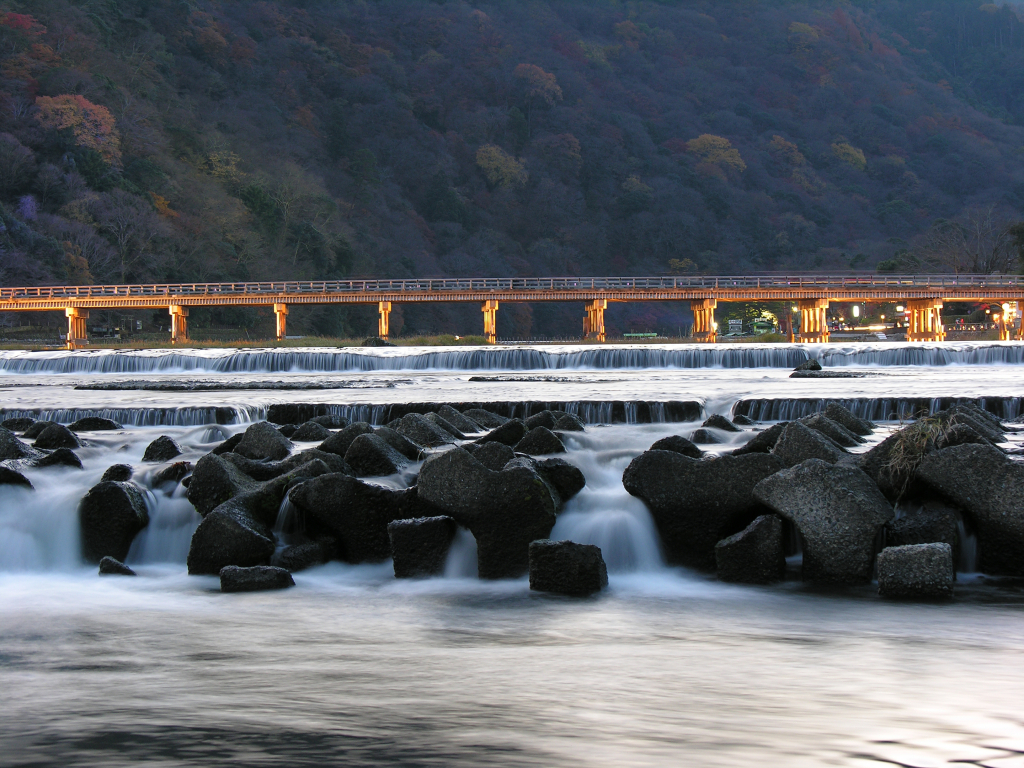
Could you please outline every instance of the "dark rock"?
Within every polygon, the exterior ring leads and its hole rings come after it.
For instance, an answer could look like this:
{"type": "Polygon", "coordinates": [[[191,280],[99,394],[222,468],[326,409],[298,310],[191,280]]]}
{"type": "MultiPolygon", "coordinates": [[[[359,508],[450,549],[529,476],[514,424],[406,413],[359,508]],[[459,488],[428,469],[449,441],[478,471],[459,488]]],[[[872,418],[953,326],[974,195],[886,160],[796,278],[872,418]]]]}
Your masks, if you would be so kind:
{"type": "Polygon", "coordinates": [[[537,470],[527,466],[515,466],[515,461],[499,472],[491,471],[465,450],[457,448],[429,458],[424,464],[419,475],[418,488],[420,498],[454,519],[472,532],[477,541],[478,571],[481,579],[514,578],[527,572],[529,564],[529,543],[537,539],[547,538],[553,526],[559,499],[537,470]]]}
{"type": "Polygon", "coordinates": [[[879,595],[891,598],[918,599],[950,599],[953,595],[954,570],[952,549],[948,543],[927,543],[883,548],[877,559],[879,595]]]}
{"type": "Polygon", "coordinates": [[[732,417],[732,423],[740,426],[752,426],[756,424],[754,420],[747,416],[743,414],[738,414],[732,417]]]}
{"type": "Polygon", "coordinates": [[[296,584],[288,570],[274,566],[262,565],[243,567],[231,565],[221,569],[219,573],[222,592],[230,593],[275,590],[292,587],[296,584]]]}
{"type": "Polygon", "coordinates": [[[186,495],[199,514],[204,517],[225,502],[239,494],[253,490],[256,486],[256,482],[223,457],[212,454],[208,454],[200,459],[195,466],[186,495]]]}
{"type": "Polygon", "coordinates": [[[86,417],[76,421],[69,425],[69,429],[74,432],[85,431],[106,431],[123,429],[123,425],[110,419],[99,417],[86,417]]]}
{"type": "Polygon", "coordinates": [[[238,433],[228,438],[217,446],[210,452],[216,455],[222,455],[234,451],[234,450],[244,437],[244,433],[238,433]]]}
{"type": "Polygon", "coordinates": [[[289,424],[285,425],[281,425],[276,427],[277,431],[283,436],[289,439],[291,439],[295,433],[298,428],[296,425],[289,424]]]}
{"type": "Polygon", "coordinates": [[[854,434],[841,425],[819,413],[798,420],[798,423],[823,434],[839,446],[847,448],[856,446],[864,442],[863,438],[854,434]]]}
{"type": "Polygon", "coordinates": [[[741,431],[730,421],[724,416],[720,414],[713,414],[702,423],[702,427],[709,428],[714,428],[729,432],[737,432],[741,431]]]}
{"type": "Polygon", "coordinates": [[[99,575],[137,576],[136,572],[129,567],[125,565],[120,561],[110,556],[104,556],[99,562],[99,575]]]}
{"type": "Polygon", "coordinates": [[[314,417],[308,420],[332,430],[338,429],[342,429],[352,422],[347,418],[342,416],[329,414],[314,417]]]}
{"type": "Polygon", "coordinates": [[[33,444],[33,448],[51,450],[59,448],[66,448],[71,449],[81,447],[81,443],[77,436],[65,426],[60,424],[50,424],[38,435],[33,444]]]}
{"type": "Polygon", "coordinates": [[[963,403],[950,408],[934,416],[943,419],[951,424],[966,424],[993,444],[1000,443],[1005,439],[1005,430],[995,417],[972,403],[963,403]]]}
{"type": "Polygon", "coordinates": [[[133,539],[149,522],[145,498],[141,490],[131,483],[106,481],[98,484],[90,489],[81,501],[78,510],[82,556],[88,562],[97,563],[106,555],[122,561],[126,558],[133,539]]]}
{"type": "Polygon", "coordinates": [[[193,463],[185,461],[181,461],[172,464],[162,469],[154,475],[151,482],[154,487],[159,487],[167,483],[178,483],[193,470],[193,463]]]}
{"type": "Polygon", "coordinates": [[[391,343],[385,339],[378,337],[368,337],[362,341],[361,347],[393,347],[397,345],[391,343]]]}
{"type": "Polygon", "coordinates": [[[714,546],[718,577],[723,581],[739,583],[762,584],[780,580],[785,576],[786,565],[783,542],[782,520],[777,515],[761,515],[742,531],[720,541],[714,546]]]}
{"type": "Polygon", "coordinates": [[[334,557],[337,550],[337,542],[333,539],[327,538],[286,547],[275,553],[271,560],[271,565],[283,568],[293,573],[301,571],[330,561],[334,557]]]}
{"type": "Polygon", "coordinates": [[[468,409],[463,413],[468,417],[481,426],[487,429],[494,429],[501,426],[510,419],[493,413],[483,409],[468,409]]]}
{"type": "Polygon", "coordinates": [[[741,455],[751,453],[770,453],[789,422],[781,422],[771,426],[764,430],[756,433],[747,443],[740,448],[733,451],[733,455],[741,455]]]}
{"type": "Polygon", "coordinates": [[[526,435],[528,431],[524,422],[518,419],[511,419],[499,427],[493,429],[490,433],[475,442],[482,444],[489,442],[499,442],[512,447],[521,441],[526,435]]]}
{"type": "Polygon", "coordinates": [[[810,459],[790,469],[781,471],[758,484],[754,490],[754,497],[797,526],[803,545],[803,561],[802,574],[804,579],[843,584],[866,582],[870,580],[876,538],[884,525],[894,517],[893,509],[874,483],[865,473],[855,467],[835,466],[818,459],[810,459]]]}
{"type": "Polygon", "coordinates": [[[885,545],[890,547],[934,543],[948,543],[953,551],[954,562],[959,558],[959,544],[957,515],[955,510],[939,502],[930,501],[923,506],[887,523],[885,529],[885,545]]]}
{"type": "Polygon", "coordinates": [[[607,569],[599,547],[570,541],[553,541],[545,539],[531,542],[529,546],[529,581],[531,590],[577,597],[587,596],[598,592],[608,584],[607,569]]]}
{"type": "Polygon", "coordinates": [[[71,449],[65,448],[59,448],[34,462],[35,467],[65,466],[79,469],[83,468],[81,460],[71,449]]]}
{"type": "Polygon", "coordinates": [[[795,371],[790,374],[789,378],[834,379],[841,379],[864,378],[871,375],[877,375],[862,371],[838,370],[823,370],[821,371],[795,371]]]}
{"type": "Polygon", "coordinates": [[[508,446],[498,442],[494,442],[481,445],[474,445],[472,453],[475,458],[490,470],[495,471],[500,471],[507,463],[515,458],[515,452],[508,446]]]}
{"type": "Polygon", "coordinates": [[[434,576],[442,573],[449,550],[457,530],[457,524],[453,518],[446,516],[430,517],[398,520],[390,522],[387,529],[390,541],[396,579],[434,576]]]}
{"type": "Polygon", "coordinates": [[[265,506],[260,491],[251,491],[231,498],[206,515],[193,534],[187,561],[188,573],[193,574],[217,574],[226,566],[233,565],[245,567],[268,564],[275,551],[275,542],[269,525],[262,519],[258,509],[255,515],[252,507],[265,506]]]}
{"type": "Polygon", "coordinates": [[[32,484],[22,473],[6,467],[0,466],[0,485],[14,485],[34,489],[32,484]]]}
{"type": "Polygon", "coordinates": [[[925,455],[916,471],[914,482],[937,494],[963,511],[976,531],[979,570],[986,573],[1011,576],[1024,576],[1024,466],[1008,458],[996,448],[983,445],[959,445],[925,455]]]}
{"type": "Polygon", "coordinates": [[[133,472],[132,466],[127,464],[116,464],[107,468],[101,478],[101,482],[126,482],[131,479],[133,472]]]}
{"type": "Polygon", "coordinates": [[[417,461],[423,448],[389,427],[379,427],[374,429],[374,434],[379,437],[392,448],[403,456],[411,461],[417,461]]]}
{"type": "Polygon", "coordinates": [[[437,447],[454,443],[455,439],[450,433],[422,415],[410,412],[397,421],[393,428],[400,434],[418,445],[429,447],[437,447]]]}
{"type": "Polygon", "coordinates": [[[712,433],[709,429],[703,428],[699,428],[691,434],[691,442],[695,444],[718,444],[722,442],[719,438],[712,433]]]}
{"type": "Polygon", "coordinates": [[[328,428],[313,421],[308,421],[301,425],[289,436],[291,440],[298,442],[321,442],[331,437],[332,433],[328,428]]]}
{"type": "Polygon", "coordinates": [[[562,504],[574,497],[586,486],[586,478],[580,469],[561,458],[547,458],[533,461],[534,466],[543,478],[557,493],[562,504]]]}
{"type": "Polygon", "coordinates": [[[391,556],[387,525],[394,520],[427,516],[433,511],[419,500],[416,489],[395,490],[369,484],[347,475],[332,473],[308,481],[292,489],[289,494],[290,501],[303,512],[308,519],[312,519],[338,540],[339,557],[353,563],[382,561],[391,556]]]}
{"type": "MultiPolygon", "coordinates": [[[[268,406],[266,420],[271,423],[277,425],[292,424],[300,424],[318,417],[327,415],[327,405],[309,403],[278,403],[268,406]]],[[[331,426],[325,423],[324,426],[331,426]]]]}
{"type": "Polygon", "coordinates": [[[538,427],[544,427],[550,430],[554,428],[556,417],[551,410],[544,410],[532,415],[525,419],[525,424],[528,430],[532,430],[538,427]]]}
{"type": "Polygon", "coordinates": [[[0,423],[0,426],[12,432],[23,432],[29,429],[36,423],[35,419],[28,417],[15,417],[6,419],[0,423]]]}
{"type": "Polygon", "coordinates": [[[799,365],[792,370],[797,371],[819,371],[823,369],[817,359],[812,358],[799,365]]]}
{"type": "Polygon", "coordinates": [[[345,462],[349,465],[357,476],[382,476],[396,474],[409,465],[407,459],[375,433],[368,433],[357,436],[352,442],[344,457],[345,462]]]}
{"type": "Polygon", "coordinates": [[[343,472],[347,474],[353,474],[352,470],[341,456],[314,448],[293,454],[278,462],[257,461],[243,457],[233,453],[225,454],[223,458],[237,469],[253,479],[259,481],[266,481],[274,479],[291,472],[301,466],[313,461],[320,461],[324,463],[330,472],[343,472]]]}
{"type": "Polygon", "coordinates": [[[453,437],[460,440],[465,439],[466,435],[442,417],[435,413],[427,413],[422,417],[453,437]]]}
{"type": "Polygon", "coordinates": [[[553,427],[553,431],[585,431],[585,425],[579,418],[574,415],[566,413],[558,417],[555,422],[553,427]]]}
{"type": "Polygon", "coordinates": [[[59,423],[54,421],[35,421],[31,426],[25,429],[23,436],[26,439],[36,439],[48,426],[59,423]]]}
{"type": "Polygon", "coordinates": [[[546,455],[565,452],[565,447],[559,437],[545,427],[538,426],[527,433],[516,445],[514,451],[534,455],[546,455]]]}
{"type": "Polygon", "coordinates": [[[726,456],[709,460],[696,460],[671,451],[654,450],[645,452],[632,461],[624,472],[623,483],[629,493],[642,499],[650,509],[670,562],[708,570],[715,567],[714,548],[717,542],[743,529],[764,510],[753,496],[753,489],[760,482],[783,467],[774,456],[758,453],[740,456],[726,456]]]}
{"type": "Polygon", "coordinates": [[[329,437],[319,446],[319,450],[336,454],[343,457],[347,452],[353,441],[359,436],[365,434],[372,434],[373,428],[366,422],[355,422],[339,431],[334,433],[329,437]]]}
{"type": "Polygon", "coordinates": [[[795,466],[809,459],[818,459],[834,464],[844,455],[844,451],[829,438],[821,433],[798,422],[790,422],[782,431],[772,451],[772,455],[776,457],[787,467],[795,466]]]}
{"type": "Polygon", "coordinates": [[[858,417],[845,407],[833,401],[828,403],[823,413],[828,418],[844,427],[851,432],[860,436],[867,436],[872,434],[875,426],[872,422],[858,417]]]}
{"type": "Polygon", "coordinates": [[[951,422],[945,430],[936,437],[933,447],[938,450],[944,448],[968,444],[981,444],[995,447],[993,443],[967,423],[959,422],[951,422]]]}
{"type": "Polygon", "coordinates": [[[143,458],[143,462],[166,462],[171,460],[183,453],[181,446],[171,437],[165,435],[159,437],[148,445],[144,453],[143,458]]]}
{"type": "Polygon", "coordinates": [[[438,408],[437,414],[462,433],[475,433],[484,431],[481,426],[471,419],[448,404],[444,404],[438,408]]]}
{"type": "Polygon", "coordinates": [[[234,449],[235,453],[247,458],[259,460],[265,459],[280,460],[288,456],[294,447],[290,440],[282,435],[268,422],[257,422],[248,427],[245,431],[242,439],[234,449]]]}
{"type": "Polygon", "coordinates": [[[651,446],[649,450],[663,450],[670,451],[696,459],[700,459],[704,456],[704,452],[688,439],[678,435],[673,435],[661,439],[657,441],[651,446]]]}

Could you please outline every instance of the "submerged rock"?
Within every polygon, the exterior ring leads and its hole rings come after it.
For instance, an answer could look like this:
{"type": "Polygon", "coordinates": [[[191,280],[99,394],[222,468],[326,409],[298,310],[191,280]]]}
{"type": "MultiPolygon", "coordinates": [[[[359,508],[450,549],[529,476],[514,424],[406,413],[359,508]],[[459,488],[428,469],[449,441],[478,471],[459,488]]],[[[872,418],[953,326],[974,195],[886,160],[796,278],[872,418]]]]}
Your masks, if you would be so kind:
{"type": "Polygon", "coordinates": [[[104,481],[91,488],[80,502],[78,510],[82,556],[88,562],[97,563],[106,555],[121,561],[125,559],[135,536],[149,523],[149,517],[144,495],[138,487],[128,482],[104,481]]]}
{"type": "Polygon", "coordinates": [[[784,577],[786,566],[784,551],[782,519],[775,515],[761,515],[742,531],[720,541],[714,546],[718,577],[723,581],[739,583],[762,584],[779,580],[784,577]]]}
{"type": "Polygon", "coordinates": [[[65,426],[60,424],[55,423],[49,425],[39,433],[33,444],[33,448],[49,450],[61,448],[67,448],[69,449],[81,447],[81,443],[77,436],[65,426]]]}
{"type": "Polygon", "coordinates": [[[290,572],[282,568],[266,565],[249,567],[227,566],[219,571],[222,592],[230,593],[275,590],[296,586],[290,572]]]}
{"type": "Polygon", "coordinates": [[[291,452],[294,447],[290,440],[282,435],[271,423],[263,421],[253,424],[246,429],[241,440],[234,448],[234,452],[244,457],[259,460],[280,460],[286,458],[291,452]]]}
{"type": "Polygon", "coordinates": [[[877,560],[879,594],[884,597],[910,599],[950,599],[953,595],[954,572],[952,550],[948,543],[931,543],[890,547],[883,549],[877,560]]]}
{"type": "Polygon", "coordinates": [[[109,556],[104,556],[99,563],[99,575],[137,576],[136,572],[118,560],[109,556]]]}
{"type": "Polygon", "coordinates": [[[674,452],[695,459],[699,459],[704,456],[704,452],[691,441],[679,435],[674,435],[660,439],[653,444],[649,450],[664,450],[674,452]]]}
{"type": "Polygon", "coordinates": [[[553,541],[545,539],[531,542],[529,546],[529,581],[531,590],[577,597],[587,596],[598,592],[608,584],[607,569],[599,547],[570,541],[553,541]]]}
{"type": "Polygon", "coordinates": [[[389,523],[387,529],[390,541],[396,579],[434,576],[442,573],[449,550],[457,530],[457,525],[454,519],[448,516],[429,517],[397,520],[389,523]]]}
{"type": "Polygon", "coordinates": [[[182,454],[183,450],[179,444],[171,437],[165,435],[159,437],[148,445],[144,453],[143,458],[143,462],[166,462],[182,454]]]}
{"type": "Polygon", "coordinates": [[[560,438],[544,426],[539,426],[529,431],[515,446],[514,451],[531,455],[546,455],[566,452],[565,447],[560,438]]]}

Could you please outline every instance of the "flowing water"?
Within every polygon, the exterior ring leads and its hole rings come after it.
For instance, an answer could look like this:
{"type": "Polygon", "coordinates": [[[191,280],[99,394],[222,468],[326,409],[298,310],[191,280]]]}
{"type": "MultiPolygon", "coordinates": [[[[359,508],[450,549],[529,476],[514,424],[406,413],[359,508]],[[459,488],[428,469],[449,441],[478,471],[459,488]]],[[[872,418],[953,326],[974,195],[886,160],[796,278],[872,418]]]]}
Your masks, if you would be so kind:
{"type": "MultiPolygon", "coordinates": [[[[3,416],[30,414],[66,422],[85,415],[107,415],[127,425],[123,431],[84,433],[83,469],[24,469],[36,490],[0,486],[0,688],[5,706],[0,732],[0,766],[368,765],[707,766],[1024,765],[1024,586],[963,572],[953,604],[892,604],[878,600],[871,586],[827,593],[791,580],[772,587],[737,587],[664,563],[656,530],[644,505],[623,490],[620,475],[630,460],[662,436],[690,433],[708,413],[746,412],[759,418],[791,418],[835,398],[883,422],[871,443],[881,440],[907,411],[933,410],[969,397],[1008,420],[1020,415],[1021,346],[996,344],[878,345],[835,347],[526,348],[481,350],[65,352],[0,354],[3,416]],[[553,402],[582,415],[589,428],[567,437],[567,459],[584,470],[588,486],[562,511],[551,537],[598,544],[609,566],[610,587],[595,598],[573,600],[530,593],[526,579],[484,583],[475,578],[475,541],[460,531],[441,578],[396,582],[389,564],[354,566],[335,563],[295,574],[296,588],[278,593],[221,595],[216,578],[186,576],[184,562],[198,517],[179,488],[150,488],[156,466],[141,463],[144,446],[161,433],[180,441],[192,461],[279,403],[323,404],[329,411],[383,423],[412,403],[491,403],[519,416],[553,402]],[[139,578],[101,578],[78,560],[77,502],[113,463],[131,463],[147,493],[151,519],[127,557],[139,578]],[[861,378],[789,379],[789,369],[810,355],[861,378]]],[[[710,448],[725,452],[750,437],[746,432],[710,448]]],[[[287,538],[289,509],[283,505],[277,529],[287,538]]]]}

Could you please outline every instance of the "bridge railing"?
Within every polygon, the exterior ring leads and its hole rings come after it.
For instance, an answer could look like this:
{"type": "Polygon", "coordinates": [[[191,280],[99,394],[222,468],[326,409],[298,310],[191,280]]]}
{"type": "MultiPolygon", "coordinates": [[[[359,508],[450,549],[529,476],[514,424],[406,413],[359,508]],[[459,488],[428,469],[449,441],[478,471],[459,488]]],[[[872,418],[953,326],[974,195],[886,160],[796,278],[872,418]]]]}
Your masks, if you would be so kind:
{"type": "Polygon", "coordinates": [[[1024,288],[1024,277],[1016,275],[804,275],[733,276],[577,277],[511,278],[430,278],[403,280],[280,281],[262,282],[188,283],[80,286],[0,287],[0,301],[27,299],[81,299],[98,298],[197,297],[211,295],[256,296],[308,295],[348,293],[375,293],[490,292],[519,291],[524,292],[654,290],[705,290],[774,288],[836,290],[859,288],[1024,288]]]}

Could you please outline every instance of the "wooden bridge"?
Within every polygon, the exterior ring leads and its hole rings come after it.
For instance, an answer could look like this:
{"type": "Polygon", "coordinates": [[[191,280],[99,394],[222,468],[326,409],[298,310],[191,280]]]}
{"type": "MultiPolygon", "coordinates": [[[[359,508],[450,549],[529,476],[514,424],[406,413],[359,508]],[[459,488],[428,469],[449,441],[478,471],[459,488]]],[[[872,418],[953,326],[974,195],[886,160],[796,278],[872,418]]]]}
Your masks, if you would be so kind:
{"type": "Polygon", "coordinates": [[[0,311],[64,311],[69,321],[68,346],[74,348],[87,342],[86,324],[90,310],[167,309],[170,315],[172,342],[188,340],[187,319],[191,306],[272,306],[277,318],[277,338],[284,339],[289,306],[315,304],[377,304],[379,315],[379,336],[389,336],[389,316],[394,303],[478,302],[484,316],[484,333],[490,343],[495,343],[497,311],[501,302],[585,301],[584,336],[605,341],[604,312],[609,302],[663,301],[689,301],[695,318],[692,335],[696,341],[715,341],[718,335],[714,315],[718,302],[774,301],[795,302],[800,312],[800,341],[828,342],[827,310],[830,302],[903,302],[909,314],[908,340],[944,340],[940,312],[945,300],[1000,303],[1024,300],[1024,277],[1013,275],[806,275],[716,276],[497,278],[254,282],[20,287],[0,287],[0,311]]]}

